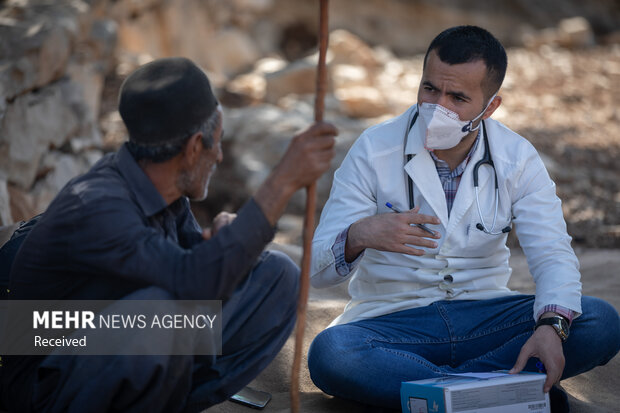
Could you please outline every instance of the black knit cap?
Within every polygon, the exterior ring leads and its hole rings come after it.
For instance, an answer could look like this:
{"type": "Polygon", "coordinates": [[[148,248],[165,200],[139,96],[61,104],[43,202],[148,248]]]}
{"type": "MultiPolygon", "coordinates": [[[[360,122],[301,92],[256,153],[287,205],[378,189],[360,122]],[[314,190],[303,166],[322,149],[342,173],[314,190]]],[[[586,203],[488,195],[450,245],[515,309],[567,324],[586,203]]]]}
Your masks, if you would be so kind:
{"type": "Polygon", "coordinates": [[[143,145],[156,145],[177,140],[196,130],[213,112],[218,104],[206,75],[200,68],[187,58],[165,58],[156,60],[140,67],[131,74],[122,84],[119,99],[119,112],[129,132],[130,141],[143,145]]]}

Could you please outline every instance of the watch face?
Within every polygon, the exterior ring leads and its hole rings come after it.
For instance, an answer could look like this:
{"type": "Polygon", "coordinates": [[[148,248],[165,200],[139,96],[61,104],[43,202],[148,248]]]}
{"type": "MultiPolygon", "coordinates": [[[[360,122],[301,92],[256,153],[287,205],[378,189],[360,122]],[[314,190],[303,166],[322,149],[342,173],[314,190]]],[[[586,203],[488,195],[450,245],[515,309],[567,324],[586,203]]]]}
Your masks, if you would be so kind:
{"type": "Polygon", "coordinates": [[[569,326],[567,320],[562,317],[557,317],[558,323],[559,324],[554,324],[554,327],[556,327],[556,330],[562,341],[564,341],[568,338],[569,334],[569,326]]]}

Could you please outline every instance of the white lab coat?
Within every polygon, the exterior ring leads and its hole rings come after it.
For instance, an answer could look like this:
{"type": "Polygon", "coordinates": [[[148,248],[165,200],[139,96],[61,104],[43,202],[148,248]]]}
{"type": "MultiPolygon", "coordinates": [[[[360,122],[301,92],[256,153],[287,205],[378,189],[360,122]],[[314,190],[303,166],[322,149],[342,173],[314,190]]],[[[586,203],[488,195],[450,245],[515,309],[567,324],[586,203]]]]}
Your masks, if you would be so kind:
{"type": "MultiPolygon", "coordinates": [[[[489,235],[475,228],[480,219],[476,205],[472,171],[475,163],[484,156],[484,143],[480,141],[463,174],[449,218],[444,193],[433,160],[424,146],[425,131],[421,121],[417,121],[409,132],[405,153],[415,155],[406,165],[403,150],[405,132],[417,109],[415,105],[403,114],[366,130],[353,145],[334,177],[330,197],[324,208],[314,237],[311,276],[312,285],[318,288],[330,286],[349,280],[349,293],[351,298],[344,311],[332,324],[341,324],[426,305],[438,300],[465,299],[480,300],[515,294],[506,286],[512,271],[509,265],[509,250],[506,246],[507,234],[489,235]],[[377,214],[394,213],[384,205],[389,202],[401,210],[408,210],[407,174],[414,182],[414,202],[421,207],[420,213],[438,216],[442,225],[428,225],[441,233],[437,249],[423,248],[426,252],[422,257],[367,249],[354,270],[344,277],[337,274],[332,247],[338,234],[358,219],[377,214]]],[[[581,314],[581,287],[578,261],[570,245],[560,201],[555,192],[555,187],[534,147],[525,139],[498,122],[488,118],[485,123],[499,185],[499,210],[494,232],[512,223],[524,251],[536,285],[534,316],[547,304],[557,304],[581,314]]],[[[490,229],[494,212],[494,187],[493,170],[486,165],[479,168],[479,201],[486,225],[490,229]]]]}

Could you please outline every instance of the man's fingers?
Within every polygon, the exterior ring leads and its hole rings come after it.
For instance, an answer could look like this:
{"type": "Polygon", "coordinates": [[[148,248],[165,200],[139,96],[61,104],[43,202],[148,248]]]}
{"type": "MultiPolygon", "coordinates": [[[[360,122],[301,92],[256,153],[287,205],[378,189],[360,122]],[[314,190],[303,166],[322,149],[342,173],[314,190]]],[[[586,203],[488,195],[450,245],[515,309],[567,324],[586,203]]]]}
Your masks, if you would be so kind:
{"type": "Polygon", "coordinates": [[[304,133],[311,133],[314,135],[324,135],[337,136],[339,132],[337,128],[333,124],[326,122],[316,122],[309,127],[304,133]]]}
{"type": "Polygon", "coordinates": [[[544,386],[544,391],[547,392],[551,389],[551,387],[559,381],[563,372],[564,366],[564,360],[558,360],[557,362],[550,360],[541,360],[546,367],[547,373],[547,377],[544,386]]]}
{"type": "Polygon", "coordinates": [[[433,231],[433,235],[430,234],[426,231],[418,226],[414,225],[409,225],[409,229],[406,233],[407,235],[420,237],[427,238],[432,238],[437,239],[441,238],[441,234],[437,231],[431,230],[433,231]]]}
{"type": "Polygon", "coordinates": [[[525,366],[531,355],[526,343],[522,348],[516,361],[515,364],[509,372],[511,374],[515,374],[521,372],[525,366]]]}
{"type": "Polygon", "coordinates": [[[402,248],[395,252],[403,253],[409,255],[419,256],[423,256],[425,253],[425,251],[411,247],[407,245],[402,245],[402,248]]]}
{"type": "Polygon", "coordinates": [[[558,368],[554,366],[554,367],[547,368],[547,373],[546,371],[547,377],[543,389],[545,393],[549,392],[551,388],[554,384],[558,382],[561,377],[562,369],[558,369],[558,368]]]}
{"type": "Polygon", "coordinates": [[[203,229],[202,233],[202,237],[204,240],[208,240],[211,239],[212,235],[212,230],[209,228],[205,228],[207,229],[203,229]]]}
{"type": "Polygon", "coordinates": [[[543,391],[546,393],[548,393],[553,385],[555,384],[557,380],[554,379],[548,371],[547,373],[547,377],[544,384],[543,391]]]}
{"type": "Polygon", "coordinates": [[[319,152],[317,151],[328,150],[334,148],[335,144],[335,138],[332,136],[314,136],[308,137],[308,141],[305,144],[307,149],[310,151],[319,152]]]}
{"type": "Polygon", "coordinates": [[[403,215],[407,217],[408,223],[413,224],[433,224],[438,225],[441,223],[438,217],[424,214],[418,214],[419,206],[413,209],[408,211],[403,215]]]}
{"type": "Polygon", "coordinates": [[[403,244],[408,244],[423,247],[431,248],[435,248],[438,246],[436,242],[425,237],[431,236],[423,230],[419,228],[415,227],[411,227],[413,231],[407,234],[407,236],[403,244]]]}
{"type": "Polygon", "coordinates": [[[409,223],[420,224],[432,224],[439,225],[440,221],[438,217],[422,214],[416,214],[412,216],[411,217],[411,222],[409,223]]]}

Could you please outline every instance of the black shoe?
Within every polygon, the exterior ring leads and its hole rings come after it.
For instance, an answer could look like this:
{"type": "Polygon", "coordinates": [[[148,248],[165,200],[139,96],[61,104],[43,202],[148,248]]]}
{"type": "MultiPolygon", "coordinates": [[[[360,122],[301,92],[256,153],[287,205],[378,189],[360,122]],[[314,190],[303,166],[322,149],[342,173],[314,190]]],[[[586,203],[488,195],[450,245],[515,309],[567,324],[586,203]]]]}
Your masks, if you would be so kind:
{"type": "Polygon", "coordinates": [[[568,397],[565,391],[556,386],[552,386],[551,391],[550,389],[549,394],[551,413],[569,413],[570,409],[568,401],[568,397]]]}

